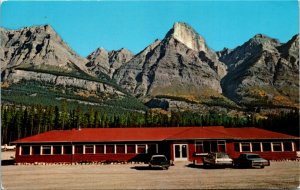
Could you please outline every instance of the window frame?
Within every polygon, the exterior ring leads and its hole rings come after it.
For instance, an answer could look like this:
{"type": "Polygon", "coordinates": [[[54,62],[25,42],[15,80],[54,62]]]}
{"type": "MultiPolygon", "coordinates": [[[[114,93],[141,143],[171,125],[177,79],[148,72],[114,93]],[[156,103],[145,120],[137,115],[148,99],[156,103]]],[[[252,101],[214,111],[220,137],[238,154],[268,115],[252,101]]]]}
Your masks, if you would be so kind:
{"type": "Polygon", "coordinates": [[[288,151],[286,152],[290,151],[294,151],[293,144],[293,142],[291,141],[286,141],[282,142],[283,144],[283,151],[288,151]],[[286,150],[286,146],[284,146],[288,144],[286,143],[289,143],[291,149],[290,150],[286,150]]]}
{"type": "Polygon", "coordinates": [[[50,145],[42,145],[41,148],[41,155],[48,155],[52,155],[52,146],[50,145]],[[43,152],[46,150],[50,150],[50,153],[46,153],[46,154],[43,152]]]}
{"type": "Polygon", "coordinates": [[[28,156],[32,155],[31,151],[32,153],[31,146],[29,145],[22,145],[21,144],[20,149],[19,155],[24,156],[28,156]],[[23,154],[23,151],[24,147],[28,147],[29,148],[28,152],[29,150],[28,154],[23,154]]]}
{"type": "Polygon", "coordinates": [[[115,144],[105,144],[105,154],[111,154],[116,154],[116,148],[115,144]],[[108,149],[107,148],[108,146],[112,146],[113,148],[113,152],[109,152],[109,153],[107,151],[108,149]]]}
{"type": "Polygon", "coordinates": [[[136,144],[136,152],[137,154],[147,154],[147,144],[136,144]],[[141,153],[139,151],[139,146],[144,146],[145,148],[145,152],[141,152],[141,153]]]}
{"type": "Polygon", "coordinates": [[[248,152],[252,152],[251,142],[241,142],[240,144],[240,148],[241,152],[248,152]],[[248,145],[249,147],[249,151],[248,150],[244,150],[243,147],[243,145],[248,145]]]}
{"type": "Polygon", "coordinates": [[[52,145],[52,155],[62,155],[63,153],[63,145],[52,145]],[[56,147],[60,147],[60,153],[58,154],[55,153],[55,150],[57,150],[56,147]]]}
{"type": "Polygon", "coordinates": [[[91,144],[86,144],[88,145],[84,145],[83,150],[83,154],[94,154],[95,152],[94,148],[95,150],[95,146],[91,144]],[[91,148],[92,152],[87,153],[87,151],[86,150],[91,148]]]}
{"type": "Polygon", "coordinates": [[[126,144],[126,154],[136,154],[137,153],[136,144],[126,144]],[[134,152],[128,152],[128,146],[133,146],[134,148],[134,152]]]}
{"type": "Polygon", "coordinates": [[[273,152],[272,147],[272,143],[270,142],[262,142],[262,152],[273,152]],[[270,150],[265,150],[265,145],[269,145],[270,150]]]}
{"type": "Polygon", "coordinates": [[[272,142],[271,145],[272,152],[282,152],[283,151],[282,142],[272,142]],[[280,147],[280,150],[276,150],[273,148],[278,148],[276,147],[280,147]]]}
{"type": "Polygon", "coordinates": [[[252,150],[251,152],[262,152],[262,146],[261,142],[251,142],[251,146],[252,150]],[[257,144],[259,145],[258,148],[259,146],[259,150],[254,150],[253,151],[254,147],[257,147],[252,145],[257,144]]]}
{"type": "Polygon", "coordinates": [[[73,146],[71,145],[63,145],[63,147],[62,154],[65,155],[72,155],[74,153],[73,150],[73,146]],[[66,147],[70,148],[71,152],[70,153],[66,153],[67,148],[66,147]]]}
{"type": "Polygon", "coordinates": [[[106,153],[106,149],[105,144],[96,144],[95,147],[95,154],[105,154],[106,153]],[[97,152],[98,149],[99,151],[98,147],[102,147],[103,148],[103,152],[97,152]]]}
{"type": "Polygon", "coordinates": [[[124,144],[116,144],[115,150],[116,148],[115,153],[118,154],[126,154],[126,145],[124,144]],[[124,151],[120,152],[118,152],[118,147],[121,147],[121,145],[124,149],[124,151]]]}
{"type": "Polygon", "coordinates": [[[31,155],[41,155],[41,146],[39,145],[32,145],[34,146],[30,146],[32,147],[31,150],[31,155]],[[34,150],[38,150],[38,154],[34,152],[36,151],[34,150]]]}

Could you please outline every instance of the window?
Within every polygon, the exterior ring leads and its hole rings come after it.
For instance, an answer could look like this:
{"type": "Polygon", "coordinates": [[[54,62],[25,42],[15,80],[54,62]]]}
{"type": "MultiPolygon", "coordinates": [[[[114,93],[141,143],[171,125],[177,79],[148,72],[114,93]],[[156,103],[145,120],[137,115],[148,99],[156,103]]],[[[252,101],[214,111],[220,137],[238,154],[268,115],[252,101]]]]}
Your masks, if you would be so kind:
{"type": "Polygon", "coordinates": [[[218,151],[221,152],[225,152],[226,151],[225,142],[226,141],[218,141],[218,151]]]}
{"type": "Polygon", "coordinates": [[[96,145],[96,154],[104,154],[104,145],[96,145]]]}
{"type": "Polygon", "coordinates": [[[127,153],[134,153],[132,154],[136,153],[136,150],[134,149],[136,149],[135,146],[136,145],[127,145],[127,153]]]}
{"type": "Polygon", "coordinates": [[[62,154],[62,146],[60,145],[56,145],[54,146],[53,147],[53,154],[59,155],[57,154],[62,154]]]}
{"type": "Polygon", "coordinates": [[[204,152],[203,147],[203,142],[196,142],[195,149],[196,149],[195,152],[198,153],[203,153],[204,152]]]}
{"type": "Polygon", "coordinates": [[[75,145],[75,154],[83,154],[83,145],[75,145]]]}
{"type": "Polygon", "coordinates": [[[234,151],[239,152],[240,152],[240,147],[239,143],[234,143],[234,151]]]}
{"type": "Polygon", "coordinates": [[[141,154],[142,153],[146,153],[146,145],[137,145],[137,153],[141,154]]]}
{"type": "Polygon", "coordinates": [[[42,154],[45,155],[50,155],[51,153],[51,146],[42,146],[42,154]]]}
{"type": "Polygon", "coordinates": [[[204,141],[203,144],[203,149],[205,153],[210,152],[211,152],[210,146],[210,142],[208,141],[204,141]]]}
{"type": "Polygon", "coordinates": [[[293,150],[292,146],[292,142],[283,142],[284,150],[285,151],[292,151],[293,150]]]}
{"type": "Polygon", "coordinates": [[[85,145],[85,154],[93,154],[94,152],[94,145],[85,145]]]}
{"type": "Polygon", "coordinates": [[[274,142],[272,143],[273,149],[273,151],[282,151],[282,149],[281,142],[274,142]]]}
{"type": "Polygon", "coordinates": [[[250,148],[250,143],[241,143],[242,152],[250,152],[251,151],[250,148]]]}
{"type": "Polygon", "coordinates": [[[125,152],[125,145],[116,145],[116,147],[117,153],[122,154],[126,153],[125,152]]]}
{"type": "Polygon", "coordinates": [[[32,154],[35,155],[40,155],[40,146],[32,146],[32,154]]]}
{"type": "Polygon", "coordinates": [[[30,155],[30,146],[22,146],[21,149],[21,155],[30,155]]]}
{"type": "Polygon", "coordinates": [[[271,143],[269,142],[264,142],[263,144],[262,142],[263,148],[264,153],[266,151],[271,151],[271,143]]]}
{"type": "Polygon", "coordinates": [[[115,152],[115,145],[106,145],[106,154],[114,154],[115,152]]]}
{"type": "Polygon", "coordinates": [[[152,155],[157,153],[156,146],[156,144],[149,144],[148,147],[148,151],[147,149],[148,154],[151,154],[152,155]]]}
{"type": "Polygon", "coordinates": [[[63,153],[66,154],[72,154],[72,146],[63,146],[63,153]]]}
{"type": "Polygon", "coordinates": [[[209,151],[214,152],[218,152],[218,150],[217,141],[213,141],[209,142],[211,143],[211,150],[209,151]]]}
{"type": "Polygon", "coordinates": [[[252,145],[252,151],[255,152],[260,152],[261,150],[261,146],[259,142],[253,142],[252,145]]]}

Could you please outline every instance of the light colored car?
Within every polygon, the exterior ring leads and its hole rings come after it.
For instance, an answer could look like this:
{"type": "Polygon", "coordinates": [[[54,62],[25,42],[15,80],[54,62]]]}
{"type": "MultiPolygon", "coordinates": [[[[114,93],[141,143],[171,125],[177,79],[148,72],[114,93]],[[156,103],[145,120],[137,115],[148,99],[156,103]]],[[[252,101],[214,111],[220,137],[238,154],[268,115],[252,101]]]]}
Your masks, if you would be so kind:
{"type": "Polygon", "coordinates": [[[218,152],[214,153],[208,153],[208,155],[204,157],[203,158],[203,162],[204,166],[218,166],[231,167],[233,165],[233,161],[229,156],[228,154],[221,152],[218,152]]]}
{"type": "Polygon", "coordinates": [[[149,163],[149,167],[153,168],[157,168],[168,169],[170,165],[170,163],[166,157],[167,156],[161,155],[153,155],[151,158],[150,162],[149,163]]]}
{"type": "Polygon", "coordinates": [[[237,167],[257,167],[264,168],[266,166],[270,166],[270,162],[267,160],[263,158],[261,158],[259,154],[247,153],[243,154],[239,154],[241,155],[234,161],[234,165],[237,167]]]}

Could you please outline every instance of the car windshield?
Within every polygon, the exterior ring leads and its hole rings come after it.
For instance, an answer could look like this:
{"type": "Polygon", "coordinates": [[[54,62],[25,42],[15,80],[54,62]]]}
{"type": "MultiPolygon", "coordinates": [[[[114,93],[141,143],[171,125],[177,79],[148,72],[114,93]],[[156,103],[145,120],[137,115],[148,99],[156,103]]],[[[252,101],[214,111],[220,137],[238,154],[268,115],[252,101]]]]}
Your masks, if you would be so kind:
{"type": "Polygon", "coordinates": [[[260,158],[260,156],[258,155],[248,155],[248,158],[260,158]]]}
{"type": "Polygon", "coordinates": [[[166,158],[164,157],[153,157],[152,160],[155,161],[164,161],[162,162],[166,161],[166,158]]]}
{"type": "Polygon", "coordinates": [[[229,156],[228,155],[224,153],[219,153],[221,154],[217,154],[217,158],[229,158],[229,156]]]}

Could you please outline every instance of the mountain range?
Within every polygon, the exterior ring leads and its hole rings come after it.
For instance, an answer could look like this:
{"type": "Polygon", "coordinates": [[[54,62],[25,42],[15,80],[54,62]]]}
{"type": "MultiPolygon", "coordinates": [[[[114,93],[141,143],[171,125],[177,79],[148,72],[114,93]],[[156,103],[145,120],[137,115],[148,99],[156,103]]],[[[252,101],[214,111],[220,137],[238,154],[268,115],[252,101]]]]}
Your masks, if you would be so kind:
{"type": "Polygon", "coordinates": [[[11,30],[0,28],[0,36],[1,40],[0,49],[1,73],[2,101],[19,104],[28,103],[58,103],[62,100],[79,104],[87,104],[93,106],[115,106],[123,109],[138,110],[145,110],[149,108],[159,108],[169,110],[185,110],[205,112],[229,112],[233,110],[251,111],[257,108],[272,109],[286,109],[299,108],[299,34],[295,35],[287,43],[282,43],[277,40],[261,34],[256,35],[243,44],[233,49],[225,48],[221,51],[216,52],[209,47],[202,36],[186,23],[176,22],[163,39],[157,40],[135,55],[126,48],[110,51],[100,47],[85,58],[76,54],[49,25],[28,27],[17,30],[11,30]]]}

